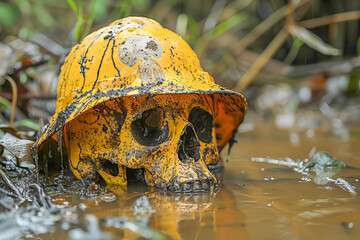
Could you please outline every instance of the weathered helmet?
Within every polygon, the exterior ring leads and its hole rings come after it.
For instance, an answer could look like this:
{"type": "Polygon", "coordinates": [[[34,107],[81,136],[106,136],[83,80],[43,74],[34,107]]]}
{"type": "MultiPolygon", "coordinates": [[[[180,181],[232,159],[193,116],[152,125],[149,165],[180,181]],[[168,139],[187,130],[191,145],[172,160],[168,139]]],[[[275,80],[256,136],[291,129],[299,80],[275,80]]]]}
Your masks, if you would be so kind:
{"type": "MultiPolygon", "coordinates": [[[[52,117],[48,126],[38,142],[39,147],[51,137],[56,134],[75,119],[86,113],[91,115],[109,113],[105,108],[116,108],[116,103],[105,103],[110,100],[115,102],[123,99],[124,103],[120,104],[125,112],[134,107],[143,106],[138,102],[131,106],[130,102],[137,99],[151,98],[153,96],[177,95],[180,100],[192,95],[203,96],[207,104],[211,105],[212,124],[215,126],[216,140],[219,149],[223,148],[225,144],[231,140],[235,131],[243,120],[247,107],[245,99],[241,94],[228,90],[214,83],[213,78],[201,68],[198,58],[189,46],[180,36],[164,28],[153,20],[141,17],[130,17],[118,20],[86,37],[82,42],[75,46],[67,57],[61,71],[58,88],[56,113],[52,117]],[[95,110],[96,105],[100,110],[95,110]]],[[[81,123],[73,123],[74,127],[81,128],[81,123]]],[[[81,177],[82,173],[75,173],[76,177],[81,177]]],[[[197,113],[193,113],[193,118],[197,118],[197,113]]],[[[201,119],[201,106],[198,107],[201,119]]],[[[213,159],[212,161],[205,164],[214,164],[213,159]]],[[[119,162],[111,159],[112,163],[119,162]]],[[[168,102],[173,100],[168,98],[168,102]]],[[[103,176],[105,180],[109,179],[103,176]]]]}

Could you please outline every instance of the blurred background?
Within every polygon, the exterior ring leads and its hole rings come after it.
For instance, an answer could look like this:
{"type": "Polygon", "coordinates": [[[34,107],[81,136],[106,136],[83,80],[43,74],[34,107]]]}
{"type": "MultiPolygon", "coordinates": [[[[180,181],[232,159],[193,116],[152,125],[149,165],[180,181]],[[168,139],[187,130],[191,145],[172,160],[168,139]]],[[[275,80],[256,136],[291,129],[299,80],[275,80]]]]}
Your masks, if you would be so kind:
{"type": "Polygon", "coordinates": [[[360,63],[359,19],[360,15],[360,2],[349,0],[340,1],[334,0],[243,0],[239,1],[215,0],[193,0],[189,1],[169,0],[154,1],[150,0],[99,0],[83,1],[69,0],[65,1],[47,0],[2,0],[0,4],[0,74],[2,78],[0,96],[0,122],[5,125],[11,121],[14,88],[3,76],[12,77],[17,92],[15,122],[15,126],[36,131],[39,127],[39,118],[48,119],[53,113],[55,109],[57,78],[60,67],[66,55],[74,45],[91,32],[117,19],[133,15],[143,16],[155,19],[165,27],[175,31],[185,39],[199,56],[203,68],[212,74],[215,81],[227,87],[243,93],[248,100],[249,112],[241,131],[252,131],[256,118],[271,119],[277,128],[299,129],[304,131],[325,125],[331,128],[359,123],[360,63]]]}

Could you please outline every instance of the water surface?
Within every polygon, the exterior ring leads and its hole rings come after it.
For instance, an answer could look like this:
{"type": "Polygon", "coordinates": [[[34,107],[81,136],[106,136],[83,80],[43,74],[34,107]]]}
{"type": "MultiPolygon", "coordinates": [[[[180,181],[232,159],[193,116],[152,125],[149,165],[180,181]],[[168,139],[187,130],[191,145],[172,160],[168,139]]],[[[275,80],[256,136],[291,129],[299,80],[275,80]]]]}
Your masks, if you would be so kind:
{"type": "MultiPolygon", "coordinates": [[[[115,194],[108,194],[103,196],[85,197],[78,195],[53,197],[53,202],[64,206],[75,206],[81,203],[86,208],[82,214],[94,216],[98,219],[123,216],[131,220],[140,220],[148,224],[150,230],[159,230],[174,239],[312,239],[360,239],[360,195],[353,194],[335,183],[317,184],[313,177],[296,172],[293,167],[263,162],[250,161],[252,157],[266,157],[279,160],[289,157],[295,161],[305,160],[314,146],[319,151],[325,151],[350,166],[334,175],[327,175],[332,179],[340,178],[348,182],[356,192],[360,194],[360,127],[349,128],[349,136],[346,140],[322,130],[316,130],[310,137],[304,133],[298,133],[297,142],[290,141],[290,131],[278,130],[270,124],[264,124],[249,132],[238,135],[238,143],[234,145],[230,155],[223,151],[224,171],[220,174],[221,186],[217,192],[207,192],[194,194],[165,192],[139,184],[130,184],[127,189],[118,188],[113,190],[115,194]],[[151,205],[147,207],[134,207],[142,196],[146,196],[151,205]]],[[[128,229],[122,230],[112,227],[104,227],[102,232],[110,232],[113,238],[137,239],[143,235],[128,229]]],[[[57,239],[68,239],[70,226],[58,223],[52,232],[38,237],[57,239]]],[[[157,238],[164,236],[152,235],[157,238]]]]}

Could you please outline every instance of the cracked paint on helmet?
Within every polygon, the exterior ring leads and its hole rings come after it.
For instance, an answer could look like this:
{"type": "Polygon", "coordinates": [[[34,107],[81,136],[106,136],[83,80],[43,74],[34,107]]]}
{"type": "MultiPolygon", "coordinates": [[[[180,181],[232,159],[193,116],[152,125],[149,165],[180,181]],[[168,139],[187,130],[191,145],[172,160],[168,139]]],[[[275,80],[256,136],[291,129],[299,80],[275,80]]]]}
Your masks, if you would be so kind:
{"type": "MultiPolygon", "coordinates": [[[[126,168],[144,168],[146,172],[146,181],[150,185],[177,191],[179,187],[186,190],[189,186],[199,185],[196,179],[206,179],[210,182],[215,182],[214,177],[208,172],[206,164],[217,164],[218,152],[233,138],[233,134],[243,120],[247,107],[245,98],[240,94],[222,87],[214,82],[213,78],[201,68],[198,58],[186,42],[178,35],[164,28],[153,20],[141,17],[130,17],[115,21],[110,25],[92,33],[72,49],[61,69],[57,97],[57,108],[47,128],[37,143],[38,148],[51,137],[56,140],[56,134],[65,128],[64,135],[66,147],[70,154],[69,160],[74,174],[79,178],[89,175],[94,176],[97,172],[109,183],[126,184],[126,168]],[[164,114],[164,129],[168,129],[168,136],[159,135],[158,141],[149,142],[149,146],[139,148],[139,141],[135,139],[141,135],[147,136],[147,132],[138,127],[138,135],[132,133],[129,123],[141,118],[145,100],[161,109],[164,114]],[[186,106],[195,101],[200,101],[197,107],[203,109],[206,105],[214,123],[212,141],[206,144],[218,145],[218,148],[207,148],[198,136],[204,135],[196,133],[196,126],[187,119],[180,121],[180,115],[173,115],[168,112],[171,107],[185,109],[189,115],[192,109],[186,106]],[[175,154],[180,153],[182,160],[186,155],[178,149],[180,141],[188,142],[186,146],[197,145],[194,149],[199,149],[200,160],[189,163],[186,159],[175,164],[165,164],[171,160],[175,163],[175,154]],[[130,142],[120,155],[116,147],[129,141],[137,144],[135,148],[130,142]],[[169,135],[174,142],[168,146],[169,135]],[[158,99],[158,104],[152,103],[153,99],[158,99]],[[176,185],[185,181],[190,184],[176,185]],[[191,137],[184,137],[184,133],[191,137]],[[79,141],[74,140],[79,136],[79,141]],[[137,115],[132,115],[135,111],[137,115]]],[[[141,126],[147,122],[141,119],[133,125],[141,126]]],[[[196,159],[196,153],[191,158],[196,159]]],[[[145,137],[143,143],[148,142],[145,137]]]]}

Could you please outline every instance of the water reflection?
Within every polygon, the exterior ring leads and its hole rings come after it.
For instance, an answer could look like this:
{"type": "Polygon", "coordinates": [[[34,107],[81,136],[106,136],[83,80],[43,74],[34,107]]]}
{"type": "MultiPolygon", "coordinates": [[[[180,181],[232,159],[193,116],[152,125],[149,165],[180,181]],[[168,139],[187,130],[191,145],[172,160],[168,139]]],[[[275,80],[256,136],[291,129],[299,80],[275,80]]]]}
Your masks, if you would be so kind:
{"type": "MultiPolygon", "coordinates": [[[[117,199],[111,203],[102,201],[100,197],[95,205],[94,200],[86,204],[91,205],[91,212],[96,215],[99,219],[109,218],[125,217],[142,221],[147,223],[149,227],[167,234],[173,239],[248,239],[248,235],[244,228],[244,223],[245,219],[244,214],[235,208],[236,202],[231,192],[223,184],[218,191],[210,192],[186,193],[177,193],[169,192],[137,185],[133,185],[127,189],[111,188],[112,191],[116,192],[117,199]]],[[[122,236],[126,239],[136,239],[139,235],[129,230],[125,230],[122,236]]]]}
{"type": "Polygon", "coordinates": [[[170,234],[174,239],[247,239],[247,234],[244,228],[244,214],[235,209],[235,200],[224,185],[218,192],[205,192],[192,194],[180,193],[172,193],[157,191],[145,194],[156,210],[152,218],[151,226],[162,231],[170,234]]]}

